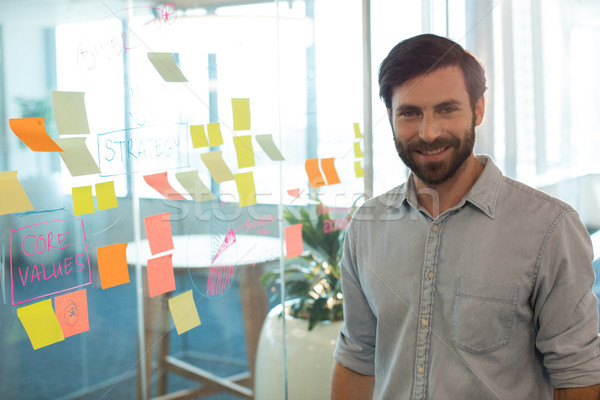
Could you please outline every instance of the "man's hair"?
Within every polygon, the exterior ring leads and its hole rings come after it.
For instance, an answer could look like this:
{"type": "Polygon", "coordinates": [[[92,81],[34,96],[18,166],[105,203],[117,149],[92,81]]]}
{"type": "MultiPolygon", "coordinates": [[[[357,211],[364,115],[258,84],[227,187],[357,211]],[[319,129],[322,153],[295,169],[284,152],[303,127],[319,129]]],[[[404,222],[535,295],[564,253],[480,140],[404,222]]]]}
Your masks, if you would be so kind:
{"type": "Polygon", "coordinates": [[[395,46],[381,64],[379,70],[379,77],[380,95],[388,109],[391,109],[393,90],[407,81],[418,76],[428,74],[440,68],[451,66],[458,66],[462,69],[470,99],[471,107],[474,108],[476,103],[483,95],[486,89],[486,81],[484,68],[480,61],[471,53],[465,50],[458,44],[446,38],[431,34],[423,34],[402,41],[395,46]]]}

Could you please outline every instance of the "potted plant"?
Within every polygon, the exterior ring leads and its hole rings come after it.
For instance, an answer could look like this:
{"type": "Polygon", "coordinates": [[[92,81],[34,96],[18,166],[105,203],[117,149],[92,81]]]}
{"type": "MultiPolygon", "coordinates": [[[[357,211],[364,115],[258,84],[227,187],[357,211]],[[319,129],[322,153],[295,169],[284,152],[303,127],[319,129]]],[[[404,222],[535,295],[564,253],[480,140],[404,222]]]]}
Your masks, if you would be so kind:
{"type": "MultiPolygon", "coordinates": [[[[284,382],[287,378],[287,394],[289,400],[309,399],[313,400],[330,399],[330,384],[334,363],[333,352],[338,332],[343,320],[343,307],[340,280],[340,264],[346,227],[352,213],[340,218],[333,219],[327,207],[320,202],[315,205],[316,217],[306,208],[300,208],[298,217],[288,210],[284,210],[284,219],[289,225],[302,224],[302,238],[306,249],[301,256],[287,260],[284,275],[286,294],[286,305],[278,305],[271,310],[264,323],[259,340],[255,373],[255,400],[283,398],[284,382]],[[284,346],[286,355],[286,378],[282,368],[284,346]],[[285,346],[281,319],[285,314],[285,346]]],[[[267,288],[278,288],[282,278],[278,271],[266,273],[262,278],[262,284],[267,288]]],[[[356,201],[351,210],[355,209],[356,201]]]]}

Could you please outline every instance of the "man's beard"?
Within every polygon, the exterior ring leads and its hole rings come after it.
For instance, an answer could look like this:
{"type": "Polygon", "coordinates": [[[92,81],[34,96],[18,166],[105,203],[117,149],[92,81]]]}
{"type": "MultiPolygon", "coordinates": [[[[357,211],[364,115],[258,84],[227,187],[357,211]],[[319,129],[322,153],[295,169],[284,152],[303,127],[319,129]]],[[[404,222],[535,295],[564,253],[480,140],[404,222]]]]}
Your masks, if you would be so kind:
{"type": "Polygon", "coordinates": [[[462,142],[459,138],[452,136],[445,138],[439,137],[430,143],[420,140],[418,142],[405,145],[399,141],[394,132],[394,140],[397,151],[401,159],[410,170],[425,184],[431,186],[439,185],[453,178],[460,169],[471,154],[472,154],[475,142],[475,118],[470,128],[466,130],[462,142]],[[414,156],[414,151],[429,151],[448,148],[454,150],[449,159],[436,162],[421,163],[417,162],[414,156]]]}

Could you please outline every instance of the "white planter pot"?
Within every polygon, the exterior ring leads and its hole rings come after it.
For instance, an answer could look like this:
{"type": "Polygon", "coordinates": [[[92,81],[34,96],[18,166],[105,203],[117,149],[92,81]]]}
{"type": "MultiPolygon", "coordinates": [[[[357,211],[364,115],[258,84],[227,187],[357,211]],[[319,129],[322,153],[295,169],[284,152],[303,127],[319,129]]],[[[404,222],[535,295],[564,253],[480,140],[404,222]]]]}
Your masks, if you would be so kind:
{"type": "MultiPolygon", "coordinates": [[[[309,332],[307,320],[286,316],[286,330],[287,384],[288,400],[330,400],[331,380],[334,364],[333,354],[337,337],[342,321],[321,321],[309,332]]],[[[279,400],[284,398],[283,380],[282,337],[281,304],[270,311],[263,325],[259,340],[256,359],[254,388],[255,400],[279,400]]]]}

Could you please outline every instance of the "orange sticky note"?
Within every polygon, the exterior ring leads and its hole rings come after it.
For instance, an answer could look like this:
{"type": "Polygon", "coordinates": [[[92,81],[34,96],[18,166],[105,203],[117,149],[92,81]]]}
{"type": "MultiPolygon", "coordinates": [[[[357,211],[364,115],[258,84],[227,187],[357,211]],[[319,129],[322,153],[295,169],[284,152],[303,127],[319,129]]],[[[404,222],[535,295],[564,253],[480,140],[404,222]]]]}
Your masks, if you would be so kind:
{"type": "Polygon", "coordinates": [[[45,129],[44,118],[22,118],[18,119],[9,119],[9,125],[11,129],[19,139],[33,151],[52,152],[62,151],[62,150],[47,133],[45,129]]]}
{"type": "Polygon", "coordinates": [[[334,163],[334,158],[325,158],[321,160],[321,166],[326,178],[328,186],[329,185],[340,183],[340,181],[334,163]]]}
{"type": "Polygon", "coordinates": [[[87,299],[86,289],[82,289],[74,292],[58,296],[54,300],[56,315],[61,326],[64,337],[69,337],[89,330],[89,325],[87,299]]]}
{"type": "Polygon", "coordinates": [[[296,257],[302,254],[303,250],[302,229],[302,224],[295,224],[285,228],[285,233],[284,233],[286,245],[286,258],[291,258],[296,257]]]}
{"type": "Polygon", "coordinates": [[[126,256],[127,243],[119,243],[111,245],[97,248],[98,267],[102,289],[105,289],[130,282],[126,256]]]}
{"type": "Polygon", "coordinates": [[[43,301],[36,303],[17,309],[17,315],[23,325],[30,340],[34,350],[38,349],[57,342],[64,340],[64,336],[57,318],[52,306],[51,298],[43,301]]]}
{"type": "Polygon", "coordinates": [[[164,213],[144,218],[144,222],[151,253],[153,255],[174,249],[170,220],[170,213],[164,213]]]}
{"type": "Polygon", "coordinates": [[[18,212],[33,210],[33,206],[17,177],[17,171],[7,171],[3,172],[0,172],[0,215],[18,212]]]}
{"type": "Polygon", "coordinates": [[[168,300],[168,304],[177,332],[179,335],[188,331],[200,325],[201,323],[196,305],[193,296],[192,289],[168,300]]]}
{"type": "Polygon", "coordinates": [[[152,297],[175,290],[176,288],[174,273],[172,262],[172,253],[161,257],[149,259],[147,265],[148,285],[150,298],[152,297]]]}
{"type": "Polygon", "coordinates": [[[250,130],[251,126],[250,109],[249,98],[232,98],[233,120],[233,131],[246,130],[250,130]]]}
{"type": "Polygon", "coordinates": [[[319,169],[319,165],[318,158],[312,158],[305,161],[305,169],[307,173],[309,179],[309,183],[312,188],[320,187],[325,185],[325,182],[323,178],[319,169]]]}
{"type": "Polygon", "coordinates": [[[147,184],[156,190],[168,200],[185,200],[185,198],[172,187],[168,181],[168,176],[166,172],[159,173],[150,175],[146,175],[143,177],[147,184]]]}

